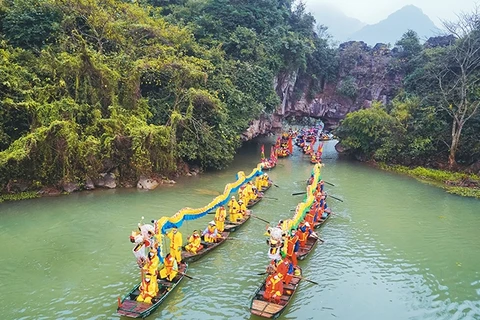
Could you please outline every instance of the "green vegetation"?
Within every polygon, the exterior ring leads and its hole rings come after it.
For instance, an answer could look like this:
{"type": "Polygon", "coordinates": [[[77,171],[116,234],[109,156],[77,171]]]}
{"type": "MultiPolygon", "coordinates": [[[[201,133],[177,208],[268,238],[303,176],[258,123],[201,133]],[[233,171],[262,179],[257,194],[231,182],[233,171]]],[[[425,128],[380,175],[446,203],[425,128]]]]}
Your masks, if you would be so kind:
{"type": "Polygon", "coordinates": [[[386,170],[408,175],[416,178],[422,181],[430,182],[445,189],[447,192],[463,196],[480,198],[480,178],[478,175],[456,172],[432,169],[421,167],[410,168],[405,166],[395,165],[391,166],[380,162],[379,167],[386,170]]]}
{"type": "Polygon", "coordinates": [[[290,0],[249,0],[240,2],[224,0],[172,0],[108,1],[90,0],[0,0],[0,154],[0,187],[4,192],[9,181],[18,180],[25,182],[34,190],[46,185],[58,185],[63,182],[83,183],[88,177],[94,179],[102,172],[114,172],[121,182],[135,181],[141,174],[157,173],[163,175],[172,175],[185,163],[217,169],[227,166],[240,144],[240,135],[260,114],[272,112],[280,102],[273,86],[275,77],[281,80],[293,72],[301,73],[308,87],[315,90],[335,74],[334,50],[329,48],[326,41],[313,32],[314,20],[302,4],[296,5],[290,0]]]}
{"type": "MultiPolygon", "coordinates": [[[[453,171],[466,169],[480,160],[480,93],[478,85],[480,81],[480,41],[479,12],[463,15],[458,23],[446,23],[446,29],[455,36],[442,46],[422,46],[415,32],[410,30],[397,43],[396,54],[390,64],[397,74],[404,75],[404,88],[390,104],[384,106],[373,102],[373,108],[362,110],[348,114],[339,127],[336,133],[347,152],[363,160],[383,161],[387,163],[438,168],[448,168],[453,171]]],[[[344,79],[340,88],[347,97],[354,92],[345,85],[348,79],[344,79]]]]}

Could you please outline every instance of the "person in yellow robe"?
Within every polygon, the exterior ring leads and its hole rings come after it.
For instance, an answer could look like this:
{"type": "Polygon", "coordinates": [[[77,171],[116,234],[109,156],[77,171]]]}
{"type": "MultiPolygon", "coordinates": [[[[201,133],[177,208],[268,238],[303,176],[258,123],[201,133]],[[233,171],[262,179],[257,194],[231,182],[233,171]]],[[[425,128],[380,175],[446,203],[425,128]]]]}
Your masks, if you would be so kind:
{"type": "Polygon", "coordinates": [[[217,238],[221,237],[221,234],[218,233],[215,222],[213,221],[211,221],[202,233],[202,235],[204,238],[205,242],[209,243],[216,242],[217,238]]]}
{"type": "Polygon", "coordinates": [[[192,235],[190,236],[188,240],[188,244],[185,246],[185,250],[191,253],[196,254],[197,254],[197,252],[203,248],[202,244],[201,243],[201,237],[198,231],[199,230],[194,230],[192,235]]]}
{"type": "Polygon", "coordinates": [[[160,262],[156,250],[152,248],[149,253],[145,263],[143,267],[143,271],[147,274],[157,275],[158,267],[160,262]]]}
{"type": "Polygon", "coordinates": [[[178,272],[178,265],[176,260],[169,252],[165,258],[163,267],[160,271],[160,278],[163,279],[167,278],[170,282],[174,279],[178,272]]]}
{"type": "Polygon", "coordinates": [[[235,221],[235,216],[237,213],[239,209],[239,205],[235,198],[235,196],[232,196],[230,201],[228,203],[229,213],[229,217],[230,221],[235,221]]]}
{"type": "Polygon", "coordinates": [[[151,304],[152,302],[152,298],[153,298],[157,295],[158,291],[158,286],[157,279],[156,275],[148,273],[147,273],[143,275],[142,276],[142,282],[139,289],[140,290],[140,294],[138,296],[136,300],[140,302],[145,302],[143,303],[151,304]]]}
{"type": "Polygon", "coordinates": [[[239,207],[239,208],[238,212],[236,216],[236,220],[232,222],[238,222],[238,220],[242,220],[246,217],[244,217],[247,213],[247,208],[245,203],[241,200],[238,201],[239,207]]]}
{"type": "Polygon", "coordinates": [[[166,236],[170,239],[170,254],[176,259],[177,263],[181,263],[182,257],[181,259],[181,254],[183,242],[182,235],[175,226],[170,232],[168,232],[166,236]]]}
{"type": "Polygon", "coordinates": [[[215,214],[215,218],[214,218],[218,232],[223,232],[224,230],[226,215],[226,211],[224,206],[223,205],[218,208],[217,209],[215,214]]]}

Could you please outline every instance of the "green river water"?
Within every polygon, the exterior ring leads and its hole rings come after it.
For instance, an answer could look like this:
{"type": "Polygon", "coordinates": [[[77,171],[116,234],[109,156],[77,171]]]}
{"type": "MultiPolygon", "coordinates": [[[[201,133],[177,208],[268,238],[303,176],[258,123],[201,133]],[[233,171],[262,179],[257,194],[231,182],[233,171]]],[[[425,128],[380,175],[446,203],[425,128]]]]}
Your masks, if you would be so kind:
{"type": "MultiPolygon", "coordinates": [[[[329,205],[336,214],[319,231],[326,243],[317,246],[308,258],[300,263],[306,277],[321,284],[315,285],[304,281],[280,319],[480,319],[480,201],[447,194],[443,191],[410,178],[374,169],[363,164],[336,159],[333,140],[325,144],[322,177],[336,187],[325,186],[328,192],[345,202],[329,199],[329,205]]],[[[128,237],[143,215],[148,220],[172,215],[183,207],[202,207],[212,200],[215,192],[222,192],[226,184],[235,180],[236,173],[241,170],[249,174],[259,161],[260,143],[274,141],[266,138],[242,148],[234,163],[224,171],[179,178],[174,186],[161,186],[154,191],[140,191],[135,189],[99,190],[51,198],[36,199],[0,204],[0,298],[0,319],[119,319],[116,313],[117,297],[125,294],[141,279],[128,237]]],[[[185,279],[149,319],[261,319],[250,314],[249,307],[252,296],[264,277],[256,274],[264,271],[268,262],[264,222],[251,218],[241,229],[231,235],[237,240],[230,240],[199,261],[191,263],[188,273],[196,280],[185,279]]],[[[252,209],[255,214],[274,223],[293,214],[290,210],[304,198],[290,194],[305,190],[305,181],[310,174],[312,166],[297,148],[293,157],[279,160],[279,165],[268,174],[280,188],[272,187],[265,195],[280,200],[264,199],[252,209]]],[[[212,215],[184,224],[180,229],[185,238],[193,229],[205,227],[212,215]]]]}

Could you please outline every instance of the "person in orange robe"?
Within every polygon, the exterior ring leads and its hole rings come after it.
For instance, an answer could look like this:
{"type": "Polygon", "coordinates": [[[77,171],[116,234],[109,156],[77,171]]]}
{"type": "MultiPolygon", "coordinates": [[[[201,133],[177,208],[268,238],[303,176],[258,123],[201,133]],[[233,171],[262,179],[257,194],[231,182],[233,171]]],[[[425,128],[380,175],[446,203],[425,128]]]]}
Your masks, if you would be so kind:
{"type": "Polygon", "coordinates": [[[265,290],[263,297],[267,301],[273,302],[278,304],[280,301],[281,297],[283,294],[283,287],[282,274],[278,273],[272,277],[267,278],[265,290]]]}
{"type": "Polygon", "coordinates": [[[295,250],[296,244],[298,240],[298,237],[295,230],[291,230],[291,235],[287,236],[286,243],[286,252],[287,256],[289,256],[295,267],[298,265],[297,258],[295,250]]]}

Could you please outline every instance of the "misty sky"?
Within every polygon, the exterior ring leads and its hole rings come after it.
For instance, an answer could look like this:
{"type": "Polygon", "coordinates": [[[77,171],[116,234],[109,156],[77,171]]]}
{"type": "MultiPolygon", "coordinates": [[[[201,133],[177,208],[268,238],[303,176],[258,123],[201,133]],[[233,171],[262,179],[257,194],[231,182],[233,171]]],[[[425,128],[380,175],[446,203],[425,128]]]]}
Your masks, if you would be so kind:
{"type": "Polygon", "coordinates": [[[420,8],[425,14],[429,16],[434,23],[439,26],[441,25],[440,19],[447,20],[457,20],[455,14],[462,11],[467,12],[471,12],[476,3],[480,4],[480,0],[412,0],[326,0],[304,0],[308,8],[321,4],[326,4],[338,8],[346,15],[360,20],[368,24],[374,24],[384,19],[390,14],[406,5],[414,5],[420,8]]]}

